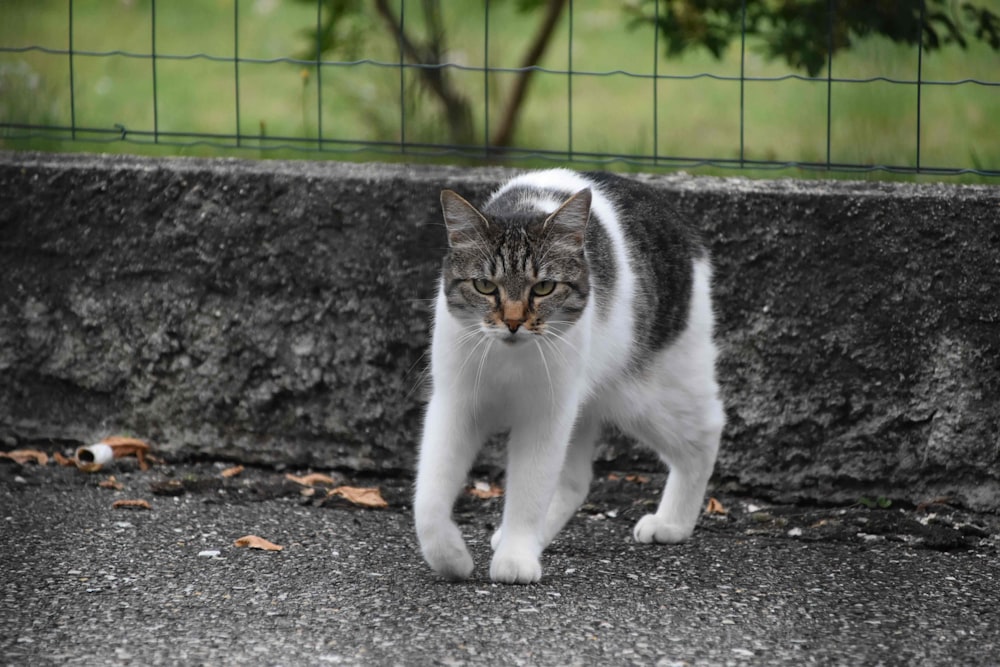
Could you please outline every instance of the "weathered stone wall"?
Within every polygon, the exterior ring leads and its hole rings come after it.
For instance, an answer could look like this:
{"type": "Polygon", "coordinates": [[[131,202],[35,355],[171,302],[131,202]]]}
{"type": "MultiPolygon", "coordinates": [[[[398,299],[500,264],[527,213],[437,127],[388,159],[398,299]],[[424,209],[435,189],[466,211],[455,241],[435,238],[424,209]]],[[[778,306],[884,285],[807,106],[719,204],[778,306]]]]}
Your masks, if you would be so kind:
{"type": "MultiPolygon", "coordinates": [[[[0,153],[0,437],[8,446],[41,441],[89,441],[110,433],[132,433],[151,439],[166,456],[228,458],[261,463],[395,472],[412,468],[421,415],[420,384],[430,304],[444,238],[436,199],[444,186],[478,200],[509,172],[502,170],[296,162],[258,162],[0,153]]],[[[915,501],[945,494],[978,508],[1000,509],[1000,187],[742,180],[668,176],[648,179],[676,196],[676,209],[701,224],[714,254],[721,357],[719,370],[730,417],[716,477],[765,493],[837,501],[868,494],[915,501]]],[[[604,454],[624,467],[651,464],[613,438],[604,454]]]]}

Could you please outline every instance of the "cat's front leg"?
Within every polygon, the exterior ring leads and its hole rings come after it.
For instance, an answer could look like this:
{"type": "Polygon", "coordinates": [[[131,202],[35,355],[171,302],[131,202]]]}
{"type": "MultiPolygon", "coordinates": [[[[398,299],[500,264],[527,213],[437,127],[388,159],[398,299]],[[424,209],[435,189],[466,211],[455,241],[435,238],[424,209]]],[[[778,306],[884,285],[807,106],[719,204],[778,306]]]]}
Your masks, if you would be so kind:
{"type": "Polygon", "coordinates": [[[569,437],[569,429],[565,419],[547,428],[539,428],[536,424],[512,429],[508,444],[508,459],[504,514],[490,568],[490,575],[493,580],[503,583],[529,584],[540,580],[542,573],[540,555],[546,544],[546,519],[556,486],[569,437]]]}
{"type": "Polygon", "coordinates": [[[424,558],[435,572],[448,580],[465,580],[472,574],[474,563],[459,529],[452,517],[454,501],[465,482],[467,474],[481,443],[482,437],[461,411],[453,408],[454,401],[435,392],[428,406],[418,464],[414,510],[416,531],[424,558]]]}

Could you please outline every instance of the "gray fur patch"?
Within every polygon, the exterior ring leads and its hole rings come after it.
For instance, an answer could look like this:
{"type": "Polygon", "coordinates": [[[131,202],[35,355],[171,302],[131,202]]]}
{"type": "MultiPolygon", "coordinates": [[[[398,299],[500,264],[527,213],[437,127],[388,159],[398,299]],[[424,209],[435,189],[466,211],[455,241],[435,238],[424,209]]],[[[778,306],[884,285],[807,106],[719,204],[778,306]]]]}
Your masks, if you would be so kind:
{"type": "Polygon", "coordinates": [[[706,256],[706,252],[695,230],[672,207],[667,194],[637,181],[608,173],[598,172],[586,174],[614,204],[629,247],[633,270],[638,281],[635,309],[637,323],[634,335],[639,348],[651,353],[667,346],[686,328],[693,281],[693,259],[706,256]]]}

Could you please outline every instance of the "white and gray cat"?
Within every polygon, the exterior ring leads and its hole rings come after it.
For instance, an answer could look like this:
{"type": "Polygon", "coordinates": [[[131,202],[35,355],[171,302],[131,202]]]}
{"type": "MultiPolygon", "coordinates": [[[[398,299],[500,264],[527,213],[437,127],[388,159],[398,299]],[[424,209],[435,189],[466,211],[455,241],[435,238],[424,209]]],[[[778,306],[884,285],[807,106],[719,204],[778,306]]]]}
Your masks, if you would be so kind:
{"type": "Polygon", "coordinates": [[[469,578],[474,563],[451,511],[482,443],[493,434],[508,432],[508,459],[503,519],[492,540],[491,578],[502,583],[530,583],[541,579],[540,554],[585,500],[592,478],[592,462],[602,424],[611,423],[658,453],[671,470],[658,509],[637,522],[633,535],[638,542],[677,543],[692,535],[717,453],[725,416],[716,382],[709,260],[695,232],[671,212],[664,193],[637,181],[612,175],[559,169],[526,173],[507,182],[479,209],[448,189],[440,194],[449,243],[436,302],[431,349],[432,396],[427,409],[419,458],[414,508],[416,528],[424,558],[438,574],[453,581],[469,578]]]}

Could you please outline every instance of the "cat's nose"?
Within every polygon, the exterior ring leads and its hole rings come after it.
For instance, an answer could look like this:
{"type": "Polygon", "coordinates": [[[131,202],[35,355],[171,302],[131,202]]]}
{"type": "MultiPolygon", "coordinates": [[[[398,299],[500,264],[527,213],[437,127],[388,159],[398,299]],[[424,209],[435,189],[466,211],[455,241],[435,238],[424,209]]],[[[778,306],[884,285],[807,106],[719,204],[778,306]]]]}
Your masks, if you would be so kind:
{"type": "Polygon", "coordinates": [[[503,321],[506,325],[511,333],[515,333],[524,323],[526,319],[526,310],[524,302],[514,301],[506,301],[503,306],[503,321]]]}

